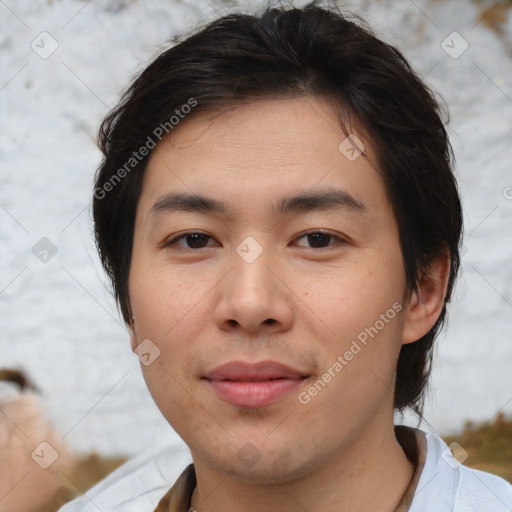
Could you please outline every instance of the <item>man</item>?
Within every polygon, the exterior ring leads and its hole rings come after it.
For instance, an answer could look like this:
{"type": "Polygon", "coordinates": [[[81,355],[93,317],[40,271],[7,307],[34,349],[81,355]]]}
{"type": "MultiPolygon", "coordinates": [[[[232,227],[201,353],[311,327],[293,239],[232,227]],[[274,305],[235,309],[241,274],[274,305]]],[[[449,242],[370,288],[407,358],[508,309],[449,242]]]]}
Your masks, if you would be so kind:
{"type": "Polygon", "coordinates": [[[100,139],[104,158],[97,175],[94,197],[95,236],[102,262],[109,276],[150,392],[166,419],[189,447],[193,464],[181,467],[169,451],[134,460],[62,512],[79,510],[242,511],[488,511],[512,511],[512,487],[500,478],[459,465],[441,439],[416,429],[394,426],[394,412],[411,408],[421,415],[423,394],[429,375],[433,343],[442,325],[458,269],[462,223],[461,206],[452,168],[451,148],[434,98],[397,50],[374,37],[366,27],[313,3],[302,9],[270,8],[260,16],[231,15],[216,21],[162,54],[143,71],[102,126],[100,139]]]}

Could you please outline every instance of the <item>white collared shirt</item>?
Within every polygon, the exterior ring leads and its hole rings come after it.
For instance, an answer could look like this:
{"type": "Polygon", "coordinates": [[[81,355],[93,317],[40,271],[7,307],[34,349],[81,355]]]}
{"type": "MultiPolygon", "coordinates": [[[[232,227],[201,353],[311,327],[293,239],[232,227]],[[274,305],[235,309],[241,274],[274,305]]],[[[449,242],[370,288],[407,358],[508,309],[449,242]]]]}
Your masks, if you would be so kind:
{"type": "MultiPolygon", "coordinates": [[[[425,462],[409,512],[512,512],[512,485],[497,476],[460,465],[453,457],[450,450],[441,438],[433,434],[425,433],[427,442],[427,453],[425,462]]],[[[192,461],[190,454],[185,446],[172,446],[167,448],[146,452],[124,464],[82,496],[63,506],[59,512],[109,512],[153,512],[161,499],[178,478],[183,471],[192,461]]]]}

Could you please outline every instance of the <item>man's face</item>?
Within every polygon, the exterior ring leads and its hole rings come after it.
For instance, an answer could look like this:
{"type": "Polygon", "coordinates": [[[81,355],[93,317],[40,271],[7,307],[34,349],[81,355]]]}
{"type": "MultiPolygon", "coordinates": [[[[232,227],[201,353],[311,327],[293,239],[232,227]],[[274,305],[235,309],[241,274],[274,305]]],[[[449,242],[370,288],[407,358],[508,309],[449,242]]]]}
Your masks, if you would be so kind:
{"type": "Polygon", "coordinates": [[[136,217],[129,289],[134,318],[133,348],[144,341],[148,361],[160,351],[159,357],[142,369],[151,394],[164,416],[188,445],[196,462],[260,482],[294,479],[347,454],[369,435],[392,425],[394,377],[398,355],[402,342],[405,277],[397,225],[381,178],[374,167],[375,157],[369,140],[364,140],[366,159],[350,146],[331,107],[325,100],[312,97],[300,99],[262,100],[217,115],[200,111],[182,122],[156,148],[148,164],[136,217]],[[225,212],[196,207],[177,209],[172,194],[203,196],[224,204],[225,212]],[[286,200],[296,196],[328,193],[340,200],[319,207],[315,200],[286,200]],[[272,208],[284,201],[285,209],[272,208]]]}

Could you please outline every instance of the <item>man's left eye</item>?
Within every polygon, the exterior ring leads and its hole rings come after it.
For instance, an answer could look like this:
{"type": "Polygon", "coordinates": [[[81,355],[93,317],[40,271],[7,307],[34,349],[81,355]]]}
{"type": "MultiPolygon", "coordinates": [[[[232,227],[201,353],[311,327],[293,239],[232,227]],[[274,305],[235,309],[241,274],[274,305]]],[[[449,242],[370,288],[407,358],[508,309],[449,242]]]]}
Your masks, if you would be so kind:
{"type": "Polygon", "coordinates": [[[309,244],[310,242],[312,248],[321,248],[333,245],[332,243],[328,243],[330,239],[336,239],[341,242],[344,242],[344,240],[337,236],[328,233],[320,232],[313,232],[302,235],[298,240],[303,238],[307,238],[309,244]]]}

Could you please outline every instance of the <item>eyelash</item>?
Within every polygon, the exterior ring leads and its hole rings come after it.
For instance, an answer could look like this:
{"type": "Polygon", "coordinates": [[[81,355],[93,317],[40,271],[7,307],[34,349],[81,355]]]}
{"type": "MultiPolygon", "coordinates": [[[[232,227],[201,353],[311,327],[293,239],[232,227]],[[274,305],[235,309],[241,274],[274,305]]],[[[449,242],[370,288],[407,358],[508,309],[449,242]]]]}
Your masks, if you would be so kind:
{"type": "MultiPolygon", "coordinates": [[[[204,249],[208,249],[208,247],[194,248],[178,246],[176,242],[187,237],[191,235],[202,235],[210,239],[214,238],[202,232],[186,232],[172,239],[165,242],[161,245],[165,248],[171,248],[175,247],[177,250],[192,251],[198,252],[204,249]]],[[[338,236],[328,233],[321,231],[318,230],[305,233],[298,237],[296,240],[315,234],[319,234],[324,235],[331,238],[338,239],[340,243],[344,244],[349,242],[338,236]]],[[[308,248],[320,250],[328,248],[336,244],[330,244],[326,247],[319,247],[321,248],[310,247],[308,248]]]]}

